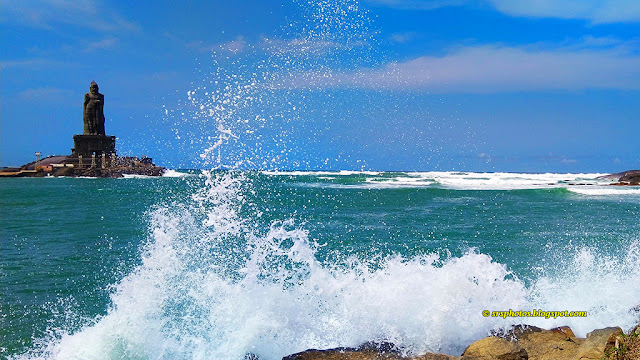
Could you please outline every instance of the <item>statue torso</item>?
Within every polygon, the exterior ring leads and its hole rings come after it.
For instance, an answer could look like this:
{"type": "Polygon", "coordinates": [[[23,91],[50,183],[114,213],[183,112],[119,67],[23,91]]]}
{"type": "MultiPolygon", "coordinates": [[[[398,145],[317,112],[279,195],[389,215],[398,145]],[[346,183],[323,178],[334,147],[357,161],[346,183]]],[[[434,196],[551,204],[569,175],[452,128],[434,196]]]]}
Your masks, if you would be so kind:
{"type": "Polygon", "coordinates": [[[85,94],[85,101],[87,104],[87,106],[92,106],[92,107],[96,105],[102,104],[104,100],[104,95],[99,93],[95,94],[90,92],[85,94]]]}

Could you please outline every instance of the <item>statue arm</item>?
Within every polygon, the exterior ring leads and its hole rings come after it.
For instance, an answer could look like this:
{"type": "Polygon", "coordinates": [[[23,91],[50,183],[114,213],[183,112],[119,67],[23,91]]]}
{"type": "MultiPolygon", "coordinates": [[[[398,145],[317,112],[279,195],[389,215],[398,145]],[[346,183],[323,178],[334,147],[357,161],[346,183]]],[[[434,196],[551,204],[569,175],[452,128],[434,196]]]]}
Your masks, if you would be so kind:
{"type": "Polygon", "coordinates": [[[89,94],[85,94],[84,98],[84,102],[83,109],[86,109],[86,107],[90,99],[89,94]]]}

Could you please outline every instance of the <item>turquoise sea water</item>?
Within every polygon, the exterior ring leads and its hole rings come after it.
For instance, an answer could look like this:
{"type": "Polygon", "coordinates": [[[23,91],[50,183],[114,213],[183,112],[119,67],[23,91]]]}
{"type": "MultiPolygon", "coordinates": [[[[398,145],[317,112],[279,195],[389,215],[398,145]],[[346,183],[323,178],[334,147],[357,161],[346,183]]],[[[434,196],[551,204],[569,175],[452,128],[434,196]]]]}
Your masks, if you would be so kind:
{"type": "Polygon", "coordinates": [[[250,352],[262,359],[274,359],[306,349],[356,345],[369,340],[390,340],[410,353],[438,351],[456,354],[472,341],[495,329],[523,322],[547,328],[569,324],[580,337],[595,328],[615,325],[629,328],[639,320],[640,290],[640,187],[610,187],[595,174],[525,174],[323,172],[172,172],[172,177],[108,179],[52,178],[0,179],[1,358],[110,359],[241,359],[250,352]],[[484,310],[551,310],[588,311],[587,318],[486,318],[480,313],[484,310]]]}

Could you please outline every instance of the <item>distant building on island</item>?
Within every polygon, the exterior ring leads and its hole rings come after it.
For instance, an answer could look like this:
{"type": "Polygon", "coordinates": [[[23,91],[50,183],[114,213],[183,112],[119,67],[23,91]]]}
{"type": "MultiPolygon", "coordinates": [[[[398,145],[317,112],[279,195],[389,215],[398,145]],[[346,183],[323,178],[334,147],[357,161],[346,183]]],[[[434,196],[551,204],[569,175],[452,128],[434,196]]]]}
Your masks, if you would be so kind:
{"type": "Polygon", "coordinates": [[[104,95],[99,92],[98,84],[92,80],[90,87],[90,91],[84,95],[83,115],[84,133],[73,136],[74,146],[71,150],[71,155],[65,156],[50,156],[40,160],[40,153],[36,152],[37,161],[26,164],[19,168],[7,168],[0,170],[0,176],[72,176],[107,177],[121,177],[125,174],[133,174],[153,176],[161,176],[165,168],[153,165],[153,159],[145,156],[141,158],[133,157],[118,157],[115,144],[116,136],[105,135],[104,95]]]}

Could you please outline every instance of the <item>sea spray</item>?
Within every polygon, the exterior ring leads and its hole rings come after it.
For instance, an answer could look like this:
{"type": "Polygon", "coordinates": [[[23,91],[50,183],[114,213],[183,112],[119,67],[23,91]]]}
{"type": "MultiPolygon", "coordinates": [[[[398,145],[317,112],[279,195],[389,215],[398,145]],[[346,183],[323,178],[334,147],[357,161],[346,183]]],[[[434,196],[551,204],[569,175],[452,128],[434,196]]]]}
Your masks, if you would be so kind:
{"type": "Polygon", "coordinates": [[[542,269],[529,289],[529,297],[531,304],[537,308],[552,310],[587,311],[587,318],[565,317],[552,320],[538,319],[527,319],[528,323],[547,328],[566,325],[570,326],[578,336],[584,336],[591,330],[608,326],[619,326],[626,330],[630,329],[640,321],[640,288],[637,276],[640,272],[640,240],[631,240],[627,247],[618,251],[618,257],[603,251],[604,245],[594,246],[584,246],[565,249],[553,267],[542,269]]]}
{"type": "Polygon", "coordinates": [[[389,257],[373,268],[365,262],[352,258],[349,267],[320,263],[315,257],[315,245],[309,242],[307,233],[290,221],[273,223],[265,234],[244,233],[246,252],[237,254],[244,262],[235,269],[232,252],[215,245],[243,233],[247,229],[233,213],[225,209],[229,201],[234,202],[239,194],[231,173],[208,181],[208,189],[194,198],[194,207],[187,211],[181,208],[159,209],[153,213],[152,235],[144,247],[141,266],[117,285],[108,314],[74,335],[65,335],[45,356],[62,359],[75,358],[103,359],[122,358],[190,358],[241,359],[248,352],[266,359],[275,359],[308,348],[322,348],[357,344],[369,340],[391,340],[412,354],[430,350],[458,350],[458,345],[486,333],[487,324],[473,320],[487,302],[491,301],[498,306],[514,306],[513,297],[506,301],[502,293],[516,294],[522,302],[524,291],[521,282],[505,279],[509,272],[486,255],[470,253],[458,259],[441,260],[435,255],[405,260],[399,256],[389,257]],[[208,222],[222,214],[228,214],[224,223],[208,222]],[[203,248],[211,251],[210,258],[205,260],[203,248]],[[215,261],[217,251],[227,254],[215,261]],[[467,327],[468,331],[460,334],[459,327],[467,327]],[[207,216],[198,212],[205,207],[207,216]]]}
{"type": "MultiPolygon", "coordinates": [[[[170,125],[176,141],[173,146],[183,153],[198,154],[199,161],[193,163],[198,167],[234,169],[275,169],[294,165],[299,168],[311,167],[308,161],[318,162],[317,156],[299,151],[305,144],[295,143],[301,136],[307,144],[316,142],[319,129],[300,116],[308,104],[307,93],[288,83],[293,78],[303,81],[308,72],[330,74],[331,69],[361,67],[375,62],[373,45],[376,31],[371,27],[367,11],[356,0],[302,1],[287,4],[297,10],[296,15],[290,19],[273,35],[266,35],[250,43],[245,43],[242,50],[231,54],[224,48],[213,51],[210,56],[198,60],[197,78],[183,100],[176,105],[164,105],[164,121],[170,125]]],[[[324,106],[331,100],[324,99],[324,106]]]]}

